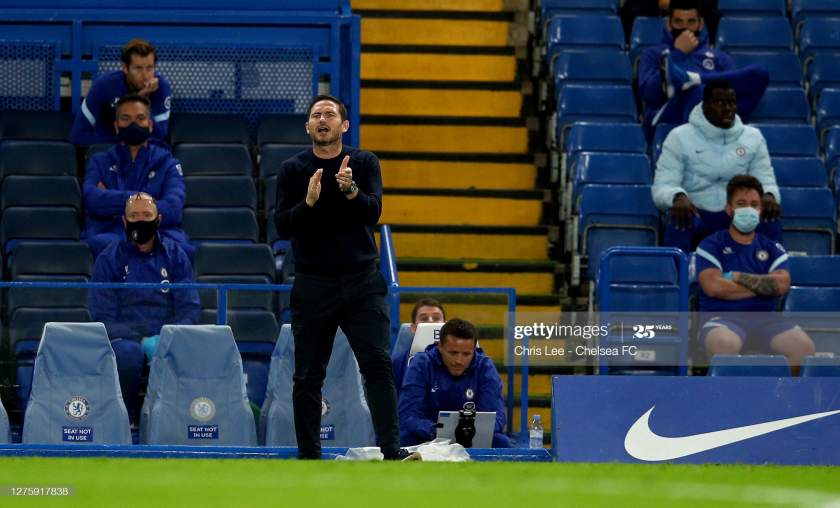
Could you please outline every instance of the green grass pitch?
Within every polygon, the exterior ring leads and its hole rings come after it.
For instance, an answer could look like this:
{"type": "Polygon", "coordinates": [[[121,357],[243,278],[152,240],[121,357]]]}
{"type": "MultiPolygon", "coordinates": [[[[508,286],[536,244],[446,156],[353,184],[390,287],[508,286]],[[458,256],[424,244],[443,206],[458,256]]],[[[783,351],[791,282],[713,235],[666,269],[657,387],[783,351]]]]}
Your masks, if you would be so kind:
{"type": "Polygon", "coordinates": [[[160,508],[172,506],[221,507],[329,507],[336,508],[378,506],[405,507],[506,507],[605,506],[613,508],[627,506],[796,506],[840,508],[840,467],[717,466],[524,463],[393,463],[299,462],[290,460],[190,459],[91,459],[1,458],[0,463],[0,485],[6,490],[12,486],[70,486],[76,491],[72,497],[11,498],[6,491],[0,497],[0,506],[98,507],[102,506],[160,508]]]}

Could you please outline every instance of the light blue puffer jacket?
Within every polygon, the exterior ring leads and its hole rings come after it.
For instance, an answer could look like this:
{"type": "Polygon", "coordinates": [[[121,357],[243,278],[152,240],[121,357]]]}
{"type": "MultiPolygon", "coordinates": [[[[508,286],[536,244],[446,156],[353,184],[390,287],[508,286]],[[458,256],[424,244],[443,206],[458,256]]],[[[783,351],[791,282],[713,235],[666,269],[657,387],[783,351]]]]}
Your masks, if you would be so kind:
{"type": "Polygon", "coordinates": [[[713,126],[704,116],[701,103],[692,110],[688,123],[677,127],[670,132],[664,143],[661,155],[657,162],[652,194],[656,206],[663,210],[670,209],[676,194],[684,192],[698,208],[712,212],[722,211],[726,204],[726,185],[733,176],[740,174],[748,174],[758,178],[766,192],[773,194],[777,202],[782,202],[764,137],[757,128],[744,125],[737,115],[733,126],[726,130],[713,126]]]}

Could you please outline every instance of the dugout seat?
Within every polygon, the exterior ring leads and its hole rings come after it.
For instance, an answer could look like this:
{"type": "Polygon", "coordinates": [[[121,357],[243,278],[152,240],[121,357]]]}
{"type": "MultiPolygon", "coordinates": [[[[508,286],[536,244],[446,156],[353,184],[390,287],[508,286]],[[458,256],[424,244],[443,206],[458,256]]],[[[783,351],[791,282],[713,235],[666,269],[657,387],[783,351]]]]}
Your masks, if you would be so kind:
{"type": "Polygon", "coordinates": [[[26,444],[96,444],[129,445],[131,441],[128,414],[121,395],[115,357],[103,323],[46,323],[35,363],[31,396],[25,412],[22,442],[26,444]]]}
{"type": "Polygon", "coordinates": [[[180,161],[184,177],[205,176],[245,176],[250,177],[253,173],[253,165],[247,145],[233,143],[221,144],[195,143],[182,143],[175,146],[172,151],[174,157],[180,161]]]}

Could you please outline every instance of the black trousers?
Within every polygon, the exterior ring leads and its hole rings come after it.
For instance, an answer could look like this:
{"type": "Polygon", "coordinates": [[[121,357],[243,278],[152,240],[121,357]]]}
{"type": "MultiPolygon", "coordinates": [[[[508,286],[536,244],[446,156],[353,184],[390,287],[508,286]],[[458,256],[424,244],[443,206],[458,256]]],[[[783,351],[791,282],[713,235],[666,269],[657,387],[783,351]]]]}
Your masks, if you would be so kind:
{"type": "Polygon", "coordinates": [[[295,366],[293,394],[294,417],[299,458],[320,459],[321,392],[337,329],[339,325],[347,338],[356,358],[364,381],[377,442],[386,458],[396,456],[399,448],[399,428],[396,397],[390,358],[389,317],[386,299],[387,287],[384,279],[374,265],[362,272],[334,276],[297,273],[291,294],[292,326],[295,343],[295,366]]]}

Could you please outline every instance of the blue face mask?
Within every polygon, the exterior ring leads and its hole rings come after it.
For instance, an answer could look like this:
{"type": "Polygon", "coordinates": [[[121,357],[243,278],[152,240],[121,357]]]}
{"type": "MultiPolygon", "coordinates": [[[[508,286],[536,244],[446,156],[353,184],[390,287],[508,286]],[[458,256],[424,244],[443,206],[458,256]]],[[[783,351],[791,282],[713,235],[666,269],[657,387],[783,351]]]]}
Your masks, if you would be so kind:
{"type": "Polygon", "coordinates": [[[142,144],[150,137],[151,133],[148,127],[142,127],[135,123],[133,123],[123,128],[119,128],[117,135],[119,140],[130,146],[138,146],[142,144]]]}
{"type": "Polygon", "coordinates": [[[732,224],[740,233],[747,234],[755,230],[759,223],[760,218],[759,211],[751,207],[743,207],[734,209],[732,224]]]}

